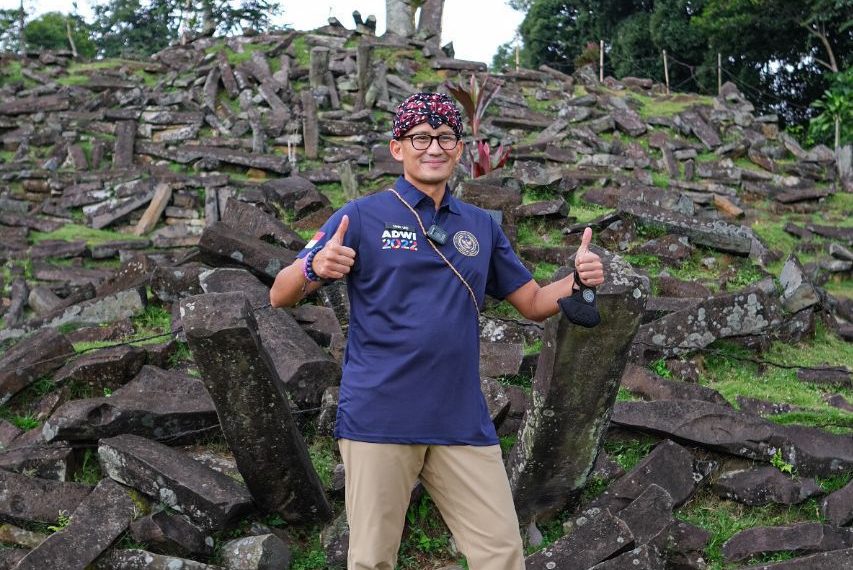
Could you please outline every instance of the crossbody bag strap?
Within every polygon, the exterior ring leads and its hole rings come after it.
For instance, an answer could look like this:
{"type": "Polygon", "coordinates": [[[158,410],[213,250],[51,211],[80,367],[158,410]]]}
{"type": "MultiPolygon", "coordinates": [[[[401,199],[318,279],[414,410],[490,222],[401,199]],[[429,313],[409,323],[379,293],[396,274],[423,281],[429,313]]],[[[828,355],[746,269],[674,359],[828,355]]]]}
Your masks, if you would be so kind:
{"type": "Polygon", "coordinates": [[[403,199],[401,195],[393,188],[387,189],[394,194],[409,210],[413,214],[417,221],[422,233],[431,247],[452,271],[465,287],[469,293],[472,300],[479,320],[480,314],[479,307],[474,293],[471,287],[462,275],[455,267],[427,236],[427,232],[419,215],[411,205],[403,199]]]}

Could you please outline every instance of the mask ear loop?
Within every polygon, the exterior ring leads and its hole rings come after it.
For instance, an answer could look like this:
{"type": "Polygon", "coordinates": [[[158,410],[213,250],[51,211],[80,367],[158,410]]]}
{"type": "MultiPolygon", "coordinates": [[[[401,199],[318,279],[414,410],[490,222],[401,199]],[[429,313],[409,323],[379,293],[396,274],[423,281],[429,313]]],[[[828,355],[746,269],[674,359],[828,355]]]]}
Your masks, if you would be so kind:
{"type": "MultiPolygon", "coordinates": [[[[447,259],[429,238],[427,241],[432,248],[451,270],[467,289],[473,302],[479,321],[480,312],[476,297],[472,289],[468,283],[451,262],[447,259]]],[[[426,236],[427,232],[420,217],[411,205],[407,203],[397,191],[392,188],[387,189],[394,194],[410,211],[416,219],[423,235],[426,236]]]]}

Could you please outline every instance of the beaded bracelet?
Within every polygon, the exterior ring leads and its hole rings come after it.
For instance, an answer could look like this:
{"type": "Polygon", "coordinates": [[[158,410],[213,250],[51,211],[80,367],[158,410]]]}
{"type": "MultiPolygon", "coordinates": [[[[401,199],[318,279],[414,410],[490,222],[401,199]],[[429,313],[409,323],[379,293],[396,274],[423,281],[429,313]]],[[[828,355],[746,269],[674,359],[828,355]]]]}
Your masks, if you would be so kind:
{"type": "Polygon", "coordinates": [[[315,255],[323,248],[321,247],[315,247],[304,257],[303,274],[308,281],[315,282],[323,281],[323,279],[315,273],[312,266],[315,255]]]}

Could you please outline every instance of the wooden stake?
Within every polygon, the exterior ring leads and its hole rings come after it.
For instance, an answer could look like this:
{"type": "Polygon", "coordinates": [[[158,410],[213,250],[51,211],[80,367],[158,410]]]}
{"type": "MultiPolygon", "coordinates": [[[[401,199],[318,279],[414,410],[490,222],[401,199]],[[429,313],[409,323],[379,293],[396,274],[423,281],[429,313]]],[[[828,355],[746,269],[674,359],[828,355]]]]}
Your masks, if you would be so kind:
{"type": "Polygon", "coordinates": [[[718,95],[720,94],[721,90],[721,56],[720,52],[718,52],[717,57],[717,64],[718,86],[718,95]]]}
{"type": "Polygon", "coordinates": [[[668,66],[667,55],[666,50],[662,50],[663,64],[665,77],[666,89],[666,94],[669,95],[670,93],[670,83],[668,71],[668,66]]]}
{"type": "Polygon", "coordinates": [[[600,40],[600,50],[599,73],[599,78],[600,82],[603,82],[604,74],[603,65],[604,67],[604,40],[600,40]]]}

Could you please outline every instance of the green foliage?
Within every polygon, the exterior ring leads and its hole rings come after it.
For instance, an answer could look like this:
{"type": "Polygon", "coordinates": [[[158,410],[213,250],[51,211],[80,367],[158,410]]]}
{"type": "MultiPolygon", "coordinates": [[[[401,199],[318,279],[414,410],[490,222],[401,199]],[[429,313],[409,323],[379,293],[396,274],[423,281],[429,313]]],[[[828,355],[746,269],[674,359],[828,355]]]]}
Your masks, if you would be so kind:
{"type": "Polygon", "coordinates": [[[502,453],[505,457],[510,452],[512,448],[515,444],[517,440],[517,435],[506,435],[500,437],[499,441],[502,453]]]}
{"type": "Polygon", "coordinates": [[[280,13],[279,3],[268,0],[244,0],[237,6],[225,0],[205,0],[188,4],[182,0],[150,0],[144,3],[139,0],[108,0],[104,3],[93,6],[94,20],[92,27],[101,55],[108,57],[135,55],[140,56],[150,55],[177,41],[181,32],[186,29],[191,35],[227,34],[243,27],[263,31],[270,28],[271,18],[280,13]]]}
{"type": "Polygon", "coordinates": [[[39,50],[71,50],[67,34],[69,30],[78,54],[85,58],[95,57],[96,47],[92,40],[88,24],[79,16],[63,14],[59,12],[48,12],[27,23],[24,28],[25,40],[28,49],[39,50]]]}
{"type": "Polygon", "coordinates": [[[25,16],[21,14],[21,8],[16,8],[12,9],[4,9],[0,10],[0,51],[13,52],[18,52],[20,49],[20,34],[21,22],[25,16]]]}
{"type": "Polygon", "coordinates": [[[79,469],[73,474],[72,478],[74,482],[90,485],[96,485],[103,477],[96,452],[91,449],[87,449],[84,454],[83,462],[79,469]]]}
{"type": "Polygon", "coordinates": [[[337,447],[334,439],[330,437],[325,437],[317,436],[308,448],[309,456],[322,484],[326,488],[330,487],[334,469],[338,462],[336,453],[337,447]]]}
{"type": "Polygon", "coordinates": [[[712,535],[706,551],[709,567],[714,570],[720,570],[731,567],[724,564],[722,553],[722,545],[737,533],[748,528],[770,526],[785,526],[800,522],[820,522],[821,518],[817,500],[811,499],[794,506],[774,505],[752,507],[739,503],[718,498],[707,488],[698,492],[686,505],[676,512],[676,518],[703,528],[712,535]]]}
{"type": "Polygon", "coordinates": [[[558,265],[550,263],[541,262],[536,265],[533,273],[533,277],[537,282],[542,281],[548,281],[553,279],[555,271],[558,269],[558,265]]]}
{"type": "Polygon", "coordinates": [[[642,459],[647,455],[657,442],[654,439],[646,437],[634,440],[607,440],[604,445],[604,449],[612,459],[616,461],[625,471],[629,471],[642,459]]]}
{"type": "Polygon", "coordinates": [[[519,245],[531,245],[552,247],[563,246],[563,236],[560,230],[553,227],[553,225],[533,220],[524,220],[517,225],[517,240],[519,245]]]}
{"type": "Polygon", "coordinates": [[[193,361],[191,350],[186,342],[177,342],[175,350],[168,358],[169,367],[173,368],[178,366],[183,363],[193,361]]]}
{"type": "Polygon", "coordinates": [[[782,457],[782,453],[781,449],[777,449],[770,461],[771,465],[783,473],[789,474],[789,475],[793,474],[794,466],[790,463],[786,462],[782,457]]]}
{"type": "Polygon", "coordinates": [[[650,370],[659,376],[668,379],[672,379],[672,372],[667,368],[666,361],[662,358],[649,364],[648,367],[650,370]]]}
{"type": "Polygon", "coordinates": [[[11,423],[23,431],[28,431],[37,428],[41,426],[41,421],[36,418],[33,414],[28,414],[24,415],[16,415],[9,418],[10,423],[11,423]]]}
{"type": "Polygon", "coordinates": [[[422,568],[423,564],[418,560],[424,556],[433,557],[449,556],[450,535],[431,498],[428,494],[424,493],[418,502],[411,505],[407,511],[406,518],[408,525],[408,531],[401,546],[400,561],[400,568],[422,568]]]}
{"type": "Polygon", "coordinates": [[[63,510],[59,511],[56,524],[48,526],[47,529],[52,532],[56,532],[60,531],[64,529],[70,524],[71,520],[71,515],[66,511],[63,510]]]}
{"type": "Polygon", "coordinates": [[[608,481],[605,479],[593,476],[588,479],[583,489],[581,497],[581,502],[585,504],[590,502],[602,494],[608,485],[608,481]]]}
{"type": "Polygon", "coordinates": [[[849,144],[853,138],[853,67],[830,77],[830,88],[825,91],[821,99],[813,103],[812,107],[820,112],[817,116],[813,117],[809,123],[807,144],[811,145],[822,143],[834,148],[849,144]]]}
{"type": "MultiPolygon", "coordinates": [[[[702,383],[720,392],[727,400],[735,405],[737,397],[741,396],[797,406],[805,410],[770,416],[770,420],[780,424],[796,424],[817,427],[839,434],[853,433],[853,414],[830,406],[823,399],[823,392],[819,386],[798,381],[795,370],[771,366],[761,367],[756,363],[744,359],[750,358],[749,351],[731,342],[719,341],[710,346],[711,351],[706,355],[703,374],[700,378],[702,383]]],[[[815,338],[809,342],[798,344],[775,342],[763,356],[765,360],[791,366],[843,366],[853,362],[853,347],[827,332],[822,325],[817,324],[815,338]]],[[[838,392],[849,399],[853,398],[853,390],[839,387],[838,392]]]]}
{"type": "Polygon", "coordinates": [[[524,354],[526,355],[537,354],[541,352],[542,346],[542,342],[541,338],[536,340],[532,343],[528,344],[529,343],[524,343],[524,354]]]}

